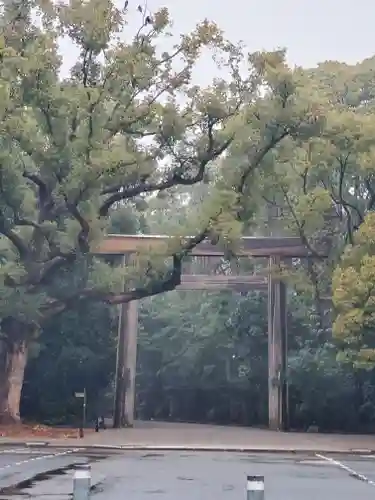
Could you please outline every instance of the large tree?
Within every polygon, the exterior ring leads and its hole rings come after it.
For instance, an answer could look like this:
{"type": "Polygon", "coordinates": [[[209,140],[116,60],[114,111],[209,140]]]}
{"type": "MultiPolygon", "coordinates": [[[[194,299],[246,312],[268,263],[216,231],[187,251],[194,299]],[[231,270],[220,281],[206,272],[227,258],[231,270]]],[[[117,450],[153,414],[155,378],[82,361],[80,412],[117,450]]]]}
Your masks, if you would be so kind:
{"type": "Polygon", "coordinates": [[[323,265],[315,260],[314,268],[316,285],[323,293],[333,295],[334,307],[334,324],[333,332],[345,354],[344,358],[362,366],[373,367],[375,358],[373,328],[374,273],[373,227],[375,203],[374,136],[374,95],[373,73],[375,66],[375,59],[372,57],[352,66],[343,63],[329,62],[319,65],[318,70],[301,71],[301,78],[310,83],[311,88],[320,91],[320,98],[325,105],[327,119],[325,131],[321,136],[299,144],[295,151],[292,174],[297,181],[292,184],[299,187],[295,193],[283,191],[297,231],[306,239],[318,254],[317,247],[323,242],[331,258],[323,265]]]}
{"type": "Polygon", "coordinates": [[[116,304],[170,290],[179,283],[182,259],[195,244],[216,233],[225,238],[238,219],[238,206],[249,176],[273,147],[289,134],[296,134],[301,126],[315,121],[315,116],[297,104],[292,76],[284,62],[282,52],[248,56],[248,72],[242,76],[239,68],[243,57],[240,48],[228,42],[214,23],[204,21],[164,53],[161,49],[168,39],[169,19],[166,8],[152,14],[139,7],[140,25],[134,36],[125,38],[123,30],[127,19],[127,2],[121,11],[109,0],[74,0],[63,2],[11,0],[5,3],[1,16],[2,33],[0,39],[1,142],[0,165],[1,303],[0,421],[19,421],[19,403],[29,343],[45,320],[82,300],[98,300],[116,304]],[[93,249],[105,232],[112,208],[120,203],[139,206],[150,194],[165,192],[177,186],[193,186],[203,180],[208,166],[234,144],[244,123],[250,124],[251,134],[242,138],[242,162],[224,177],[200,209],[201,215],[182,228],[163,259],[152,259],[146,254],[136,266],[114,274],[109,266],[92,255],[93,249]],[[192,71],[204,49],[212,49],[216,61],[226,70],[226,79],[216,78],[208,88],[200,88],[192,83],[192,71]],[[59,41],[62,34],[78,51],[78,57],[67,75],[64,57],[59,53],[59,41]],[[125,278],[125,292],[115,287],[125,278]]]}
{"type": "MultiPolygon", "coordinates": [[[[367,295],[354,299],[353,291],[354,275],[363,288],[371,289],[370,261],[360,261],[367,252],[372,257],[372,250],[364,245],[365,240],[370,241],[368,232],[372,226],[371,219],[375,204],[374,149],[374,93],[372,77],[375,66],[375,59],[371,58],[353,66],[337,62],[326,62],[313,69],[297,69],[295,75],[305,92],[312,96],[326,117],[325,129],[316,137],[288,137],[268,157],[267,165],[256,173],[258,190],[252,200],[257,212],[256,222],[266,227],[273,218],[271,231],[299,235],[311,252],[311,258],[304,262],[293,262],[293,268],[288,270],[288,278],[305,291],[309,290],[313,296],[320,321],[320,331],[327,337],[330,321],[326,321],[327,301],[333,294],[339,315],[334,332],[343,340],[352,343],[349,316],[354,317],[353,305],[357,304],[356,315],[357,332],[364,332],[364,308],[371,312],[371,302],[366,304],[367,295]],[[336,272],[333,289],[332,284],[333,273],[346,248],[354,244],[357,249],[349,258],[345,257],[336,272]],[[354,272],[353,263],[357,259],[354,272]],[[368,216],[368,223],[363,225],[368,216]],[[361,234],[356,234],[361,227],[361,234]]],[[[369,347],[367,341],[357,341],[357,346],[369,347]]]]}

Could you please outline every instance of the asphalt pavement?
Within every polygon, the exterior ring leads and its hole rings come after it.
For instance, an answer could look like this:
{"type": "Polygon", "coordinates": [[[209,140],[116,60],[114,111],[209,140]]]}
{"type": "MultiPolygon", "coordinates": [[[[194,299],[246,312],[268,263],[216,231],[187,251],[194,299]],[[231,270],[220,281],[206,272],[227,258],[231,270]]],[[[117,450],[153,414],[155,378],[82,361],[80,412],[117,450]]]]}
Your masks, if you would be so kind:
{"type": "Polygon", "coordinates": [[[9,448],[0,449],[0,499],[4,498],[8,499],[18,492],[17,487],[21,484],[23,492],[27,488],[33,486],[33,483],[44,482],[48,485],[48,480],[56,474],[62,474],[63,472],[83,463],[87,463],[88,460],[84,453],[77,448],[67,449],[61,449],[29,447],[18,447],[13,449],[9,448]]]}
{"type": "Polygon", "coordinates": [[[103,490],[93,497],[98,500],[119,500],[123,498],[135,500],[193,500],[240,500],[246,498],[246,475],[263,475],[265,479],[265,500],[331,500],[335,498],[342,500],[352,500],[357,496],[364,500],[373,499],[375,494],[375,458],[332,457],[302,456],[271,454],[192,453],[157,453],[124,455],[118,466],[123,472],[103,483],[103,490]],[[362,476],[354,477],[355,472],[362,476]]]}
{"type": "MultiPolygon", "coordinates": [[[[375,493],[375,456],[302,454],[207,452],[145,452],[127,451],[116,455],[94,460],[92,464],[92,476],[95,487],[92,493],[92,500],[120,500],[124,499],[137,500],[246,500],[246,475],[263,475],[265,479],[265,500],[331,500],[335,498],[342,500],[352,500],[358,496],[363,500],[373,500],[375,493]]],[[[30,499],[68,499],[71,492],[73,477],[73,472],[69,467],[65,474],[48,477],[30,484],[21,491],[13,491],[7,496],[7,500],[30,499]]],[[[55,464],[82,462],[83,458],[79,451],[66,455],[37,459],[45,468],[48,460],[55,464]]],[[[18,457],[4,454],[0,455],[1,465],[8,462],[10,474],[15,467],[27,469],[36,465],[15,465],[18,457]]],[[[0,486],[2,481],[4,469],[0,467],[0,486]]]]}

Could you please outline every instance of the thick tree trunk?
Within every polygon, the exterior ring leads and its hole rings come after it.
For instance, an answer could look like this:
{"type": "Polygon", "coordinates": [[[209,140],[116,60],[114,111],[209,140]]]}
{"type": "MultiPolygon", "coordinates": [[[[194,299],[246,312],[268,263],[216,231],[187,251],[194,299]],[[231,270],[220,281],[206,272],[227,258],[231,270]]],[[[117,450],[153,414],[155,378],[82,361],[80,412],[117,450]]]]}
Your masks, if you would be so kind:
{"type": "Polygon", "coordinates": [[[20,402],[28,351],[28,339],[27,330],[24,325],[13,322],[7,322],[5,329],[3,326],[3,332],[5,336],[0,342],[0,424],[12,424],[20,422],[20,402]]]}

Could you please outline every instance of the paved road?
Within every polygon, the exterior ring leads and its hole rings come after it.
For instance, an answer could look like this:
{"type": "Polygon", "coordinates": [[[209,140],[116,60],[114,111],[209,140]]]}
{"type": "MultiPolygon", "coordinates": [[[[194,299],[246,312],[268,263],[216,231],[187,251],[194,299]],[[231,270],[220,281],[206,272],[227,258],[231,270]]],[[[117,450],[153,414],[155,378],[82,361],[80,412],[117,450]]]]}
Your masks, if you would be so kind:
{"type": "Polygon", "coordinates": [[[342,500],[352,500],[357,497],[366,500],[373,499],[375,494],[375,459],[355,459],[351,457],[341,457],[332,462],[329,457],[318,457],[278,455],[251,455],[216,453],[168,453],[164,454],[134,454],[126,456],[117,464],[122,470],[122,476],[114,480],[109,480],[103,485],[104,489],[94,497],[98,500],[119,500],[124,497],[134,500],[192,500],[236,500],[245,499],[246,475],[265,475],[265,500],[331,500],[335,498],[342,500]],[[350,476],[354,471],[365,476],[360,479],[350,476]]]}
{"type": "Polygon", "coordinates": [[[48,471],[62,469],[78,463],[86,462],[87,458],[80,454],[78,449],[66,449],[26,448],[19,448],[11,449],[0,449],[0,498],[8,498],[10,494],[8,490],[16,484],[23,482],[26,483],[38,475],[43,477],[48,471]]]}
{"type": "MultiPolygon", "coordinates": [[[[201,452],[169,452],[161,453],[125,452],[119,455],[94,463],[92,469],[94,479],[101,475],[101,483],[92,495],[92,500],[121,500],[125,498],[138,500],[245,500],[246,475],[265,475],[265,500],[331,500],[335,498],[342,500],[352,500],[357,497],[363,500],[373,500],[375,493],[375,456],[365,458],[350,456],[313,456],[302,455],[221,453],[201,452]]],[[[67,493],[72,483],[72,472],[63,479],[57,478],[42,482],[24,492],[31,498],[58,498],[56,494],[61,493],[61,499],[68,498],[67,493]]]]}

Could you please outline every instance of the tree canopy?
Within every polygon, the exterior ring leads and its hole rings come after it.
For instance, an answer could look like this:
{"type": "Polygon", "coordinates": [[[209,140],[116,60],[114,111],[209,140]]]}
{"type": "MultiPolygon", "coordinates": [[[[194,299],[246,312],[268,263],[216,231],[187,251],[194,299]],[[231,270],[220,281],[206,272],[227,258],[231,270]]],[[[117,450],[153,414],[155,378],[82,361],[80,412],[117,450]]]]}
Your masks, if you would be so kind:
{"type": "MultiPolygon", "coordinates": [[[[120,35],[126,22],[127,8],[119,11],[111,1],[72,2],[66,3],[8,2],[3,14],[2,61],[2,192],[1,232],[5,262],[2,274],[9,305],[18,303],[12,299],[14,294],[22,296],[22,307],[28,307],[27,317],[38,323],[42,317],[68,306],[70,300],[89,298],[118,302],[152,294],[154,285],[160,292],[160,283],[141,279],[135,288],[133,278],[127,296],[112,297],[113,274],[103,270],[104,264],[93,257],[85,259],[106,230],[110,208],[119,203],[140,204],[148,193],[159,193],[179,185],[190,186],[204,180],[207,167],[237,141],[246,142],[243,164],[225,173],[226,179],[204,209],[204,216],[191,222],[178,236],[194,235],[195,239],[178,245],[170,251],[175,264],[166,271],[166,287],[175,281],[179,262],[189,248],[220,226],[220,220],[229,217],[231,206],[243,189],[250,174],[260,163],[267,152],[286,136],[296,133],[314,117],[307,108],[296,105],[292,75],[283,61],[283,53],[248,55],[248,72],[241,77],[239,63],[243,56],[239,48],[227,41],[215,23],[204,21],[191,33],[183,36],[168,54],[157,49],[170,24],[167,9],[141,16],[140,28],[131,40],[123,40],[120,35]],[[228,79],[215,79],[208,88],[199,88],[191,82],[192,69],[204,48],[215,50],[229,73],[228,79]],[[58,38],[61,34],[67,37],[79,48],[79,55],[68,76],[62,74],[62,59],[58,51],[58,38]],[[85,283],[76,283],[76,292],[66,296],[56,284],[61,272],[86,265],[85,283]],[[246,138],[237,138],[243,122],[249,124],[246,138]],[[41,23],[33,22],[32,10],[37,9],[41,23]],[[260,96],[264,86],[270,91],[265,99],[260,96]]],[[[145,278],[152,275],[148,261],[137,274],[145,278]]],[[[235,224],[236,213],[231,215],[235,224]]]]}

